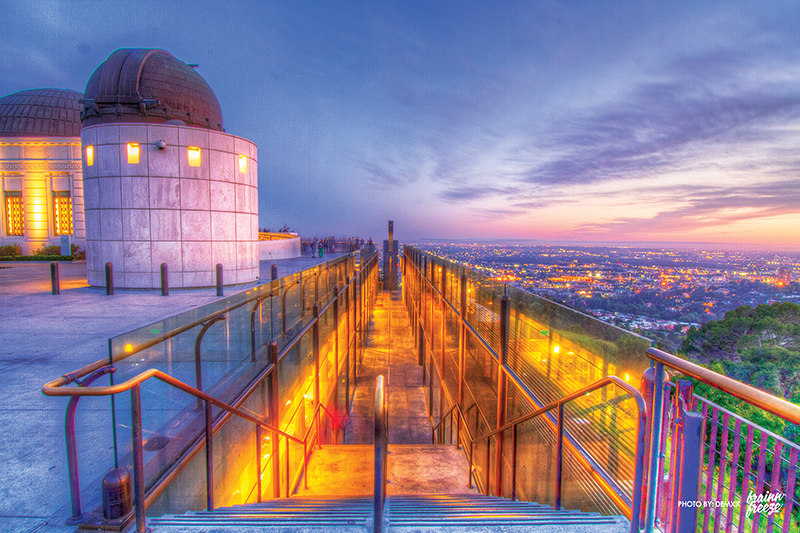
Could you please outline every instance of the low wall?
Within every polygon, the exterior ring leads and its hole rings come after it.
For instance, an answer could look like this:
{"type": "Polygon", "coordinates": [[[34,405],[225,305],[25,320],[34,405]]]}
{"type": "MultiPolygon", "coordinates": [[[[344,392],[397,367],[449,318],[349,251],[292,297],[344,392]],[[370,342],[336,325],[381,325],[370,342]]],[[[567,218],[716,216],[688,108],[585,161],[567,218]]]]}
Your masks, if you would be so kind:
{"type": "Polygon", "coordinates": [[[287,238],[274,240],[261,240],[258,242],[259,248],[259,261],[266,261],[291,258],[300,257],[300,237],[287,238]]]}

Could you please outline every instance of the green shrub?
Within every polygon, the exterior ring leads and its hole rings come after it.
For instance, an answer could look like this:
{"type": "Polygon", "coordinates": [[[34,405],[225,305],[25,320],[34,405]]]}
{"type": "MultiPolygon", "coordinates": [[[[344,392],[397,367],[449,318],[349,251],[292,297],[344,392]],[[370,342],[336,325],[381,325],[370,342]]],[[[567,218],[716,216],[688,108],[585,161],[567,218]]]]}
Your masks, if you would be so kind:
{"type": "Polygon", "coordinates": [[[70,261],[74,260],[73,256],[69,255],[68,256],[56,255],[28,255],[24,256],[0,256],[0,261],[37,261],[41,262],[46,261],[50,262],[53,261],[70,261]]]}
{"type": "Polygon", "coordinates": [[[74,258],[76,260],[85,260],[85,253],[87,253],[83,250],[77,245],[73,243],[72,245],[71,243],[71,254],[74,258]]]}
{"type": "Polygon", "coordinates": [[[48,245],[34,251],[31,255],[38,256],[50,256],[61,255],[61,247],[58,245],[48,245]]]}
{"type": "Polygon", "coordinates": [[[0,246],[0,257],[4,257],[21,256],[22,252],[21,246],[18,244],[12,244],[0,246]]]}

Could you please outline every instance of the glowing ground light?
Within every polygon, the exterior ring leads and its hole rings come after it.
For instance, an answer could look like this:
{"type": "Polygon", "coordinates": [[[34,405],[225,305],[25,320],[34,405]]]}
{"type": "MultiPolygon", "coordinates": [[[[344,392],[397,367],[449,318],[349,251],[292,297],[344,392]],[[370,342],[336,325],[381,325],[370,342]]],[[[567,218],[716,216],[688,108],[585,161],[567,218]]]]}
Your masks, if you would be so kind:
{"type": "Polygon", "coordinates": [[[560,346],[556,345],[553,349],[553,352],[557,354],[560,352],[560,346]]]}
{"type": "Polygon", "coordinates": [[[133,351],[133,347],[132,344],[129,343],[125,345],[124,350],[127,353],[129,353],[133,351]]]}

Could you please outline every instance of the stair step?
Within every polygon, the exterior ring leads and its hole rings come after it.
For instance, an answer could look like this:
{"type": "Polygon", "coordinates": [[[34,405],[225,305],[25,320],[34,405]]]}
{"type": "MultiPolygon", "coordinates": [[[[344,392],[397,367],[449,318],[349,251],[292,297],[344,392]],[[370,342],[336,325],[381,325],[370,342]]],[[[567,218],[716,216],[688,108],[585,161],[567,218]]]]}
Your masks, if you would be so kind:
{"type": "MultiPolygon", "coordinates": [[[[538,533],[562,532],[566,529],[591,533],[625,533],[628,528],[627,522],[619,517],[608,517],[572,510],[557,510],[549,506],[475,494],[415,494],[409,495],[388,496],[384,515],[386,533],[395,532],[466,533],[480,528],[491,531],[534,531],[538,533]]],[[[326,498],[302,497],[272,500],[261,503],[221,508],[211,511],[200,511],[149,519],[150,525],[159,527],[163,533],[182,532],[248,533],[259,531],[280,533],[321,531],[327,529],[337,532],[366,532],[373,520],[373,502],[371,498],[326,498]]]]}

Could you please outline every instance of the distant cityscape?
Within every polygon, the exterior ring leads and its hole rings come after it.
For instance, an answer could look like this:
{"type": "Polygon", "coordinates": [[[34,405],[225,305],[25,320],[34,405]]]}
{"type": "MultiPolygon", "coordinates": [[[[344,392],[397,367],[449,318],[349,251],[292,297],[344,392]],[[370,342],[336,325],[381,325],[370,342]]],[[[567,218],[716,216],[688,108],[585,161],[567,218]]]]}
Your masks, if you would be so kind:
{"type": "Polygon", "coordinates": [[[562,303],[603,320],[661,341],[669,348],[677,347],[688,329],[711,320],[723,319],[725,313],[740,306],[788,301],[800,304],[800,254],[674,249],[657,249],[593,246],[561,246],[509,244],[448,244],[425,242],[419,244],[420,248],[460,263],[485,275],[562,303]]]}

